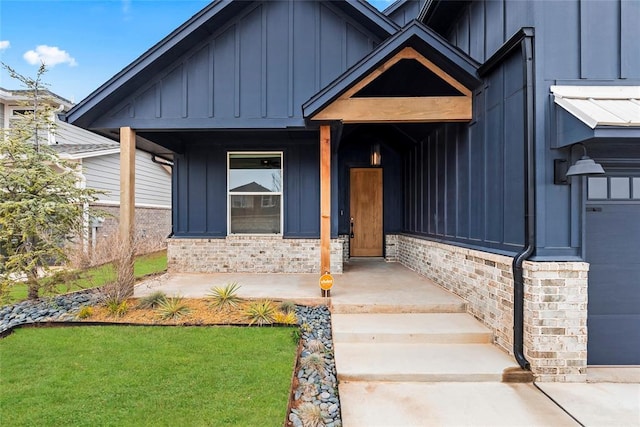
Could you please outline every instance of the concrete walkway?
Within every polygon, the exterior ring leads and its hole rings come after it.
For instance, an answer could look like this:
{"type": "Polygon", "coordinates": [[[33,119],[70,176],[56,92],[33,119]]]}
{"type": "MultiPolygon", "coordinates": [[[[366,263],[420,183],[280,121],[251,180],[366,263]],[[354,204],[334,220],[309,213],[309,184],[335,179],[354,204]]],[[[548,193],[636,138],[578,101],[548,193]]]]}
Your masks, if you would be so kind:
{"type": "MultiPolygon", "coordinates": [[[[332,307],[337,364],[343,423],[344,427],[373,426],[561,426],[579,424],[531,383],[502,383],[499,378],[503,369],[516,365],[513,359],[501,350],[487,343],[487,329],[465,313],[464,301],[398,264],[375,260],[351,260],[344,274],[336,275],[330,300],[321,299],[317,274],[182,274],[166,275],[139,284],[134,291],[138,298],[159,289],[168,294],[192,298],[205,297],[212,287],[237,281],[241,286],[239,294],[243,297],[293,301],[306,304],[327,303],[332,307]],[[384,365],[390,362],[396,379],[385,380],[384,365]],[[407,328],[406,333],[396,334],[401,325],[407,328]],[[373,373],[374,377],[362,380],[361,375],[373,373]]],[[[589,378],[599,382],[582,384],[538,384],[543,390],[586,426],[640,426],[640,379],[640,366],[623,371],[614,369],[597,376],[589,371],[589,378]],[[620,379],[634,382],[627,385],[607,382],[620,379]]]]}

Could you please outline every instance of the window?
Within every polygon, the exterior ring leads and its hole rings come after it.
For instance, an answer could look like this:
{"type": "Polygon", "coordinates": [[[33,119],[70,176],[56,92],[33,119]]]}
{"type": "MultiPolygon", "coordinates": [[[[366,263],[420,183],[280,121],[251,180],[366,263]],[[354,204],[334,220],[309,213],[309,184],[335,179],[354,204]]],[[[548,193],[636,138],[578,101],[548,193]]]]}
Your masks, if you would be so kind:
{"type": "Polygon", "coordinates": [[[228,154],[228,177],[229,213],[228,217],[229,227],[229,234],[282,234],[282,152],[246,153],[233,152],[228,154]]]}
{"type": "Polygon", "coordinates": [[[587,196],[589,200],[636,200],[640,199],[640,178],[636,177],[588,177],[588,185],[587,196]]]}

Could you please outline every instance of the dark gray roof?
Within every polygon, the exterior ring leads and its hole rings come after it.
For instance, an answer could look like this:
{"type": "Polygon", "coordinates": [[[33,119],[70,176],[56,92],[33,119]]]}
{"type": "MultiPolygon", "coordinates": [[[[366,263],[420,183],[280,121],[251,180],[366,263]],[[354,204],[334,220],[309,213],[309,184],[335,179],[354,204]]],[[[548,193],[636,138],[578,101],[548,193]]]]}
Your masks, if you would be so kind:
{"type": "Polygon", "coordinates": [[[81,157],[85,155],[91,154],[95,154],[103,151],[119,149],[120,147],[118,143],[103,143],[101,144],[66,144],[52,145],[51,148],[55,150],[59,154],[66,154],[70,156],[77,157],[81,157]]]}

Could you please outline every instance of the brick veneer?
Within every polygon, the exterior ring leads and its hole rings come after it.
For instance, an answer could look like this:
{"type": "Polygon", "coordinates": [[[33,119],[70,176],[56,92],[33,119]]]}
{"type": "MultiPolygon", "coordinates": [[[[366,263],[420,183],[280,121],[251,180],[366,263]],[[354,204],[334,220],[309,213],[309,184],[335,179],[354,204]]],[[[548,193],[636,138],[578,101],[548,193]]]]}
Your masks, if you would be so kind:
{"type": "MultiPolygon", "coordinates": [[[[586,381],[587,307],[587,286],[588,264],[580,262],[527,262],[523,265],[525,288],[524,336],[525,355],[531,364],[532,371],[539,381],[586,381]]],[[[465,300],[469,312],[494,331],[494,342],[512,355],[513,313],[513,292],[512,257],[504,256],[403,235],[387,236],[387,260],[400,262],[409,268],[427,277],[465,300]],[[396,255],[394,256],[391,246],[395,246],[396,255]]]]}
{"type": "MultiPolygon", "coordinates": [[[[136,207],[135,212],[135,223],[136,237],[143,240],[148,239],[162,243],[171,232],[171,208],[158,208],[136,207]]],[[[119,206],[111,206],[97,205],[91,207],[103,214],[105,221],[98,230],[97,235],[98,240],[105,239],[117,234],[119,231],[119,206]]]]}
{"type": "MultiPolygon", "coordinates": [[[[287,239],[280,236],[243,236],[236,235],[218,239],[182,238],[174,238],[168,239],[168,266],[169,272],[192,272],[207,273],[211,272],[284,273],[319,273],[320,243],[319,239],[287,239]]],[[[343,259],[344,237],[331,240],[331,266],[332,273],[343,273],[343,259]]]]}
{"type": "Polygon", "coordinates": [[[577,382],[586,380],[587,356],[587,332],[588,264],[580,262],[527,262],[524,265],[525,297],[524,311],[525,327],[524,331],[525,355],[532,365],[539,381],[558,381],[577,382]]]}

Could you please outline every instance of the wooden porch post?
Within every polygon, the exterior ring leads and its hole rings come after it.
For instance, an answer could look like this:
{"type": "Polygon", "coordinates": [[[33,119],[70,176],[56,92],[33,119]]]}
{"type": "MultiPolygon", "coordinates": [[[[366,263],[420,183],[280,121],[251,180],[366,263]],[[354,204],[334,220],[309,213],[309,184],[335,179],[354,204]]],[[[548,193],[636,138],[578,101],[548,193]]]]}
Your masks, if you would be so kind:
{"type": "Polygon", "coordinates": [[[320,125],[320,209],[321,213],[320,230],[320,249],[321,255],[320,274],[330,273],[330,260],[331,216],[331,131],[329,125],[320,125]]]}
{"type": "Polygon", "coordinates": [[[133,234],[134,230],[135,196],[135,140],[136,136],[135,131],[128,127],[124,127],[120,129],[120,236],[123,243],[129,241],[133,234]]]}
{"type": "Polygon", "coordinates": [[[123,246],[123,255],[131,258],[130,262],[125,263],[130,271],[123,272],[125,277],[131,280],[131,291],[133,291],[133,252],[132,248],[135,230],[134,222],[135,216],[135,174],[136,134],[134,130],[129,127],[122,127],[120,130],[120,211],[119,228],[120,242],[123,246]]]}

